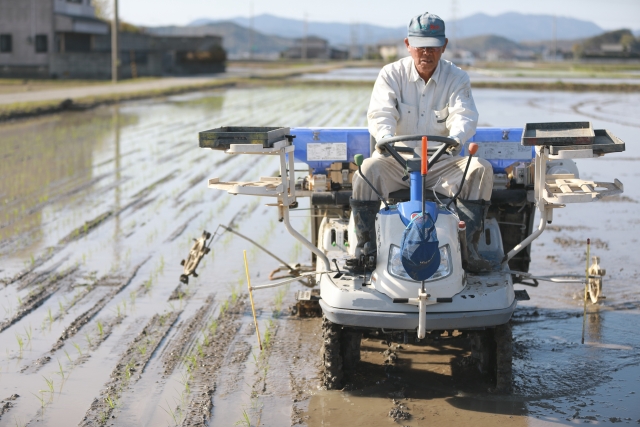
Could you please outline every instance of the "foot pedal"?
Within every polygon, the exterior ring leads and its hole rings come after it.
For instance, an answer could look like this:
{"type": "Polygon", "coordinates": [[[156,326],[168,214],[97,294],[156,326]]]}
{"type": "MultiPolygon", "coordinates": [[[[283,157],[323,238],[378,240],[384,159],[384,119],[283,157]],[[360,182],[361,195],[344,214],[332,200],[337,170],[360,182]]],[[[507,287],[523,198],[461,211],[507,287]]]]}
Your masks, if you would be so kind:
{"type": "Polygon", "coordinates": [[[527,291],[523,289],[524,290],[514,290],[515,295],[515,299],[518,301],[526,301],[530,300],[530,296],[528,295],[527,291]]]}

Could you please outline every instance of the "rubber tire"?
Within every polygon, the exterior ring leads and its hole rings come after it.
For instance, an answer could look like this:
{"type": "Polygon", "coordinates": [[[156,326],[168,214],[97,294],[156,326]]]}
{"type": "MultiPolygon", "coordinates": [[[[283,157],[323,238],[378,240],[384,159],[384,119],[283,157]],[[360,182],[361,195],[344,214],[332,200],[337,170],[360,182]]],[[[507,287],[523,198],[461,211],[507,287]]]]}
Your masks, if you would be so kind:
{"type": "Polygon", "coordinates": [[[477,365],[481,373],[489,375],[495,385],[495,392],[507,394],[512,393],[512,375],[513,349],[512,330],[510,322],[474,334],[472,340],[472,355],[477,361],[477,365]]]}
{"type": "Polygon", "coordinates": [[[513,355],[513,345],[512,328],[510,322],[502,325],[496,326],[494,333],[494,338],[496,345],[496,391],[500,393],[509,394],[512,392],[512,377],[513,355]]]}
{"type": "Polygon", "coordinates": [[[360,359],[360,349],[362,337],[362,332],[351,330],[347,328],[343,328],[340,339],[340,352],[343,362],[343,370],[346,376],[348,376],[354,372],[360,359]]]}
{"type": "Polygon", "coordinates": [[[324,387],[328,390],[336,390],[341,388],[344,374],[343,371],[343,362],[340,350],[342,326],[330,322],[323,314],[322,327],[322,336],[323,342],[321,352],[323,370],[322,375],[322,382],[324,387]]]}

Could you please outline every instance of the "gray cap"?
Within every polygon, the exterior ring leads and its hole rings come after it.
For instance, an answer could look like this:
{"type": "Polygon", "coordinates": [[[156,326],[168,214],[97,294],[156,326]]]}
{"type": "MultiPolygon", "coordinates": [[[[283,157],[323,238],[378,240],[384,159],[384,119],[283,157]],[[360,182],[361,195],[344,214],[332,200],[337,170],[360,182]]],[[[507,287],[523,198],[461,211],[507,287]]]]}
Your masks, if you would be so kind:
{"type": "Polygon", "coordinates": [[[444,22],[439,16],[425,12],[425,13],[412,18],[408,26],[408,36],[409,44],[414,47],[442,47],[445,43],[445,26],[444,22]]]}

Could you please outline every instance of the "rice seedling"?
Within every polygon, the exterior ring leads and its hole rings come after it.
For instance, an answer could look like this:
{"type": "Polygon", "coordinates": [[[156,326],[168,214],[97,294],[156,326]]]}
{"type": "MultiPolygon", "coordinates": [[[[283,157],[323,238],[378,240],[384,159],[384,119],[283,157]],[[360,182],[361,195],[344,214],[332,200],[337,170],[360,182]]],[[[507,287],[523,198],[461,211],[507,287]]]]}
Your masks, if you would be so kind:
{"type": "Polygon", "coordinates": [[[69,354],[66,350],[65,348],[64,352],[70,363],[74,363],[73,362],[69,354]]]}
{"type": "Polygon", "coordinates": [[[30,344],[32,339],[32,328],[30,323],[28,330],[25,326],[24,328],[27,338],[27,343],[30,344]]]}
{"type": "Polygon", "coordinates": [[[234,424],[237,425],[247,427],[251,427],[251,423],[250,418],[248,414],[244,408],[242,411],[242,416],[241,420],[238,421],[234,424]]]}
{"type": "Polygon", "coordinates": [[[104,327],[101,321],[97,321],[97,326],[100,338],[102,338],[104,334],[104,327]]]}
{"type": "Polygon", "coordinates": [[[13,315],[13,309],[10,305],[7,309],[3,304],[2,306],[5,312],[5,314],[12,318],[13,315]]]}
{"type": "Polygon", "coordinates": [[[75,347],[81,357],[83,355],[81,347],[77,343],[73,342],[72,343],[74,347],[75,347]]]}
{"type": "Polygon", "coordinates": [[[109,406],[111,409],[115,409],[115,408],[117,405],[117,401],[112,398],[111,396],[107,396],[105,399],[105,401],[109,406]]]}
{"type": "Polygon", "coordinates": [[[48,391],[52,396],[54,392],[54,385],[53,380],[47,378],[43,376],[43,377],[45,380],[47,385],[48,391]]]}
{"type": "Polygon", "coordinates": [[[93,343],[90,335],[87,331],[87,333],[85,333],[85,338],[87,342],[89,347],[92,347],[93,345],[93,343]]]}
{"type": "Polygon", "coordinates": [[[229,306],[229,300],[225,300],[220,309],[220,316],[224,315],[224,314],[227,310],[229,306]]]}
{"type": "Polygon", "coordinates": [[[58,362],[59,370],[55,373],[59,375],[64,382],[65,376],[65,374],[63,368],[58,358],[57,360],[57,364],[58,362]]]}
{"type": "Polygon", "coordinates": [[[144,344],[137,347],[137,348],[141,355],[144,356],[146,354],[147,348],[146,344],[144,344]]]}
{"type": "Polygon", "coordinates": [[[23,338],[19,334],[15,334],[19,349],[20,358],[22,356],[24,344],[23,338]]]}
{"type": "Polygon", "coordinates": [[[208,346],[210,343],[209,335],[208,335],[206,330],[202,330],[201,332],[203,337],[203,344],[204,346],[208,346]]]}
{"type": "Polygon", "coordinates": [[[176,426],[180,424],[181,419],[176,412],[172,410],[170,404],[169,406],[168,401],[165,400],[167,405],[168,410],[163,407],[161,407],[173,420],[175,426],[176,424],[176,426]]]}
{"type": "Polygon", "coordinates": [[[212,319],[208,326],[208,329],[211,336],[214,336],[217,330],[218,324],[217,319],[212,319]]]}
{"type": "Polygon", "coordinates": [[[19,306],[22,306],[23,302],[20,296],[21,295],[18,295],[16,296],[17,300],[19,306]]]}
{"type": "Polygon", "coordinates": [[[51,308],[49,306],[47,313],[47,321],[49,322],[49,326],[50,328],[54,320],[53,317],[51,308]]]}
{"type": "Polygon", "coordinates": [[[66,311],[61,301],[58,301],[59,309],[59,314],[61,315],[66,314],[66,311]]]}
{"type": "Polygon", "coordinates": [[[134,362],[133,357],[127,364],[125,367],[125,376],[127,383],[130,381],[132,373],[131,373],[133,369],[134,365],[134,362]]]}
{"type": "Polygon", "coordinates": [[[46,405],[46,402],[43,396],[42,395],[43,391],[38,391],[40,392],[40,396],[37,395],[33,393],[30,393],[35,396],[38,400],[40,402],[43,413],[46,405]]]}
{"type": "Polygon", "coordinates": [[[204,358],[204,354],[203,347],[202,343],[200,343],[198,342],[196,346],[197,352],[200,357],[200,358],[204,358]]]}

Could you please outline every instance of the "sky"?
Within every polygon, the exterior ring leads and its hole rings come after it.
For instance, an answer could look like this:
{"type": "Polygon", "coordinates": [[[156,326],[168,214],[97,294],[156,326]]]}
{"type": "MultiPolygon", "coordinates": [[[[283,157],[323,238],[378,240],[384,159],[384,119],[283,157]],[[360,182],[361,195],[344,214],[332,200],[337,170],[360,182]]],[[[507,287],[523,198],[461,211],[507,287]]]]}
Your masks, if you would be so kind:
{"type": "Polygon", "coordinates": [[[309,21],[353,23],[368,23],[388,27],[405,26],[411,17],[426,11],[440,15],[446,22],[455,16],[462,18],[480,12],[495,16],[507,12],[517,12],[529,14],[554,14],[593,22],[607,30],[623,28],[640,29],[640,0],[536,0],[532,1],[512,0],[442,0],[438,1],[380,0],[180,0],[118,0],[121,18],[134,24],[150,26],[161,25],[184,25],[198,18],[222,19],[242,16],[246,17],[267,13],[278,16],[297,19],[304,19],[305,13],[309,21]]]}

